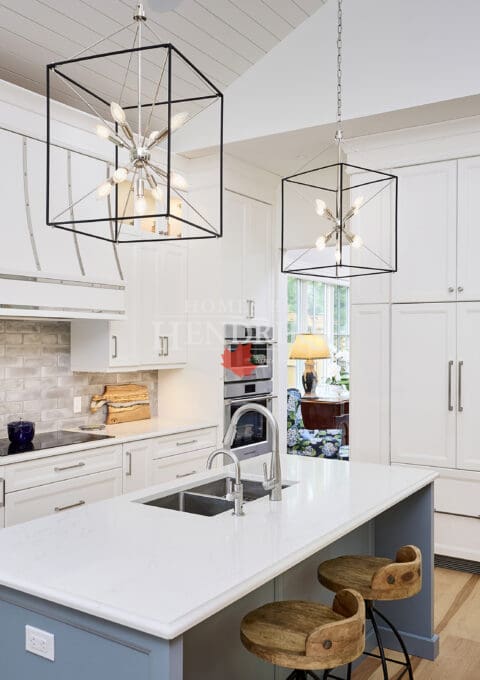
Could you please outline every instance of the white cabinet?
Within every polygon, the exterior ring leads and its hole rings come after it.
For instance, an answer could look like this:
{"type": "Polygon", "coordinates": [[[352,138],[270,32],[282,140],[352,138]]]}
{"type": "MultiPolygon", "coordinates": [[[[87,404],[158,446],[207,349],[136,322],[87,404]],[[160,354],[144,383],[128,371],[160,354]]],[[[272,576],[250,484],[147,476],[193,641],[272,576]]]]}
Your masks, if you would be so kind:
{"type": "Polygon", "coordinates": [[[225,225],[222,241],[222,274],[224,301],[227,313],[231,318],[253,320],[258,322],[271,321],[273,316],[273,263],[271,233],[271,206],[256,200],[227,191],[225,195],[224,221],[225,225]]]}
{"type": "Polygon", "coordinates": [[[479,204],[480,169],[480,157],[458,160],[458,217],[457,260],[458,264],[457,287],[457,294],[458,300],[480,300],[480,269],[478,255],[480,251],[480,227],[479,204]]]}
{"type": "Polygon", "coordinates": [[[441,467],[456,467],[456,418],[455,405],[456,383],[456,306],[448,303],[395,305],[392,309],[392,360],[391,393],[391,461],[441,467]]]}
{"type": "Polygon", "coordinates": [[[54,483],[39,486],[5,494],[5,526],[9,526],[41,517],[49,514],[58,513],[84,506],[88,503],[110,498],[122,493],[122,470],[119,468],[107,471],[54,483]]]}
{"type": "Polygon", "coordinates": [[[122,269],[126,278],[126,303],[127,319],[120,321],[73,321],[71,332],[72,354],[72,370],[77,371],[107,372],[124,368],[145,367],[156,368],[181,366],[187,362],[187,312],[186,308],[187,284],[187,252],[182,244],[152,244],[145,246],[124,245],[121,254],[122,269]]]}
{"type": "Polygon", "coordinates": [[[124,473],[123,480],[123,492],[126,493],[139,489],[145,488],[151,484],[151,462],[152,448],[150,439],[147,439],[123,445],[123,469],[124,473]]]}
{"type": "Polygon", "coordinates": [[[390,306],[386,304],[353,305],[351,309],[351,347],[350,364],[351,382],[350,405],[350,458],[356,460],[379,463],[389,462],[390,365],[390,306]]]}
{"type": "Polygon", "coordinates": [[[202,450],[160,458],[152,461],[152,468],[151,483],[155,484],[182,479],[193,475],[200,472],[205,471],[207,461],[210,451],[203,449],[202,450]]]}
{"type": "MultiPolygon", "coordinates": [[[[464,470],[475,470],[480,471],[480,447],[478,441],[478,407],[479,401],[478,392],[480,384],[480,354],[479,349],[480,327],[480,302],[474,303],[465,302],[457,305],[457,393],[456,405],[457,413],[457,467],[464,470]]],[[[480,506],[477,513],[480,515],[480,506]]]]}
{"type": "Polygon", "coordinates": [[[187,299],[187,268],[186,252],[182,244],[176,245],[166,244],[143,246],[139,248],[138,284],[137,301],[139,327],[141,331],[139,339],[139,354],[142,364],[174,365],[185,364],[187,360],[187,314],[186,309],[187,299]]]}
{"type": "Polygon", "coordinates": [[[0,466],[0,529],[5,527],[5,489],[4,468],[0,466]]]}
{"type": "Polygon", "coordinates": [[[457,284],[456,268],[457,166],[456,160],[415,166],[394,170],[399,177],[398,230],[398,272],[392,276],[392,302],[425,302],[455,300],[457,284]]]}

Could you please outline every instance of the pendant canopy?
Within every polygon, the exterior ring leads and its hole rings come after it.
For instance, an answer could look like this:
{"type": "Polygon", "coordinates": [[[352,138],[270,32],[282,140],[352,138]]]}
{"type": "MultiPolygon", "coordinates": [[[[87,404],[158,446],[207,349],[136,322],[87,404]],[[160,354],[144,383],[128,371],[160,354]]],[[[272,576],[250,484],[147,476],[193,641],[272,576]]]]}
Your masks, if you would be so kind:
{"type": "Polygon", "coordinates": [[[213,238],[222,236],[223,150],[223,96],[219,89],[186,57],[170,43],[162,43],[147,20],[141,2],[136,7],[132,22],[68,60],[49,64],[47,70],[47,225],[115,243],[153,242],[184,239],[213,238]],[[55,96],[67,94],[73,106],[93,115],[92,130],[97,136],[98,152],[91,150],[91,139],[79,132],[78,139],[71,140],[71,146],[81,153],[72,154],[70,176],[67,177],[65,158],[58,148],[62,135],[62,123],[56,112],[55,96]],[[208,191],[199,192],[189,181],[187,160],[183,154],[195,141],[194,136],[202,135],[202,122],[208,125],[208,136],[212,140],[212,125],[218,143],[211,149],[208,191]],[[116,49],[98,53],[103,44],[116,49]],[[201,115],[208,108],[208,116],[201,115]]]}
{"type": "Polygon", "coordinates": [[[285,273],[331,278],[345,278],[377,274],[397,272],[397,216],[398,178],[390,173],[356,166],[345,162],[342,146],[343,140],[342,105],[342,0],[338,0],[337,53],[337,130],[333,144],[337,146],[337,162],[312,169],[302,169],[282,180],[281,253],[281,271],[285,273]]]}

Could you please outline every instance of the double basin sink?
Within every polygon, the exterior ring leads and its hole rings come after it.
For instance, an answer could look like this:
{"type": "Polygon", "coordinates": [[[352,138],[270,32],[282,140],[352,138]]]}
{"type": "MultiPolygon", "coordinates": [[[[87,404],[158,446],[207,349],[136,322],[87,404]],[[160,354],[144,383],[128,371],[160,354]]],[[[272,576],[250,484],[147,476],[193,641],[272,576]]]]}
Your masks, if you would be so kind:
{"type": "MultiPolygon", "coordinates": [[[[214,516],[234,509],[234,502],[226,499],[233,486],[235,479],[231,476],[224,476],[219,479],[202,483],[181,491],[142,502],[146,505],[206,516],[214,516]]],[[[242,479],[244,502],[250,502],[266,496],[271,492],[265,490],[261,481],[242,479]]],[[[286,483],[281,486],[285,488],[291,484],[286,483]]]]}

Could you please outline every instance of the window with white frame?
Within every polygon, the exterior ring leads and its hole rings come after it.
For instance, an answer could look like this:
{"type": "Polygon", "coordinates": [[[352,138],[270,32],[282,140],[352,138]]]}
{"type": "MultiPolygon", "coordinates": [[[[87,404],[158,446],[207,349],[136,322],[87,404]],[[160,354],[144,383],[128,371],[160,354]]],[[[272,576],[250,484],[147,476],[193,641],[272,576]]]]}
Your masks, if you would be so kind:
{"type": "MultiPolygon", "coordinates": [[[[319,382],[325,384],[332,372],[336,357],[339,365],[348,373],[349,367],[350,330],[349,325],[349,286],[343,282],[328,283],[320,280],[313,280],[305,278],[288,276],[288,320],[287,339],[289,350],[295,338],[297,333],[311,332],[325,335],[332,355],[331,359],[317,361],[317,373],[319,377],[319,382]]],[[[288,360],[288,386],[301,389],[301,378],[303,370],[303,361],[288,360]]]]}

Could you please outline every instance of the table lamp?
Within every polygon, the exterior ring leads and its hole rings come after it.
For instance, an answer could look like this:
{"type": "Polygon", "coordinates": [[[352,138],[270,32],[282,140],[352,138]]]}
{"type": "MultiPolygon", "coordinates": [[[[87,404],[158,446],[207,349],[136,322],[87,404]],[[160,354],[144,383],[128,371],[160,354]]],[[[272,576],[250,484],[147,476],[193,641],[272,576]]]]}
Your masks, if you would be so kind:
{"type": "Polygon", "coordinates": [[[304,397],[309,398],[316,398],[316,389],[318,381],[314,363],[316,359],[326,359],[331,357],[325,336],[320,334],[306,333],[302,333],[297,335],[291,348],[289,357],[290,359],[305,360],[305,365],[302,380],[302,384],[305,391],[304,397]]]}

